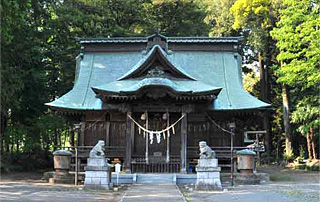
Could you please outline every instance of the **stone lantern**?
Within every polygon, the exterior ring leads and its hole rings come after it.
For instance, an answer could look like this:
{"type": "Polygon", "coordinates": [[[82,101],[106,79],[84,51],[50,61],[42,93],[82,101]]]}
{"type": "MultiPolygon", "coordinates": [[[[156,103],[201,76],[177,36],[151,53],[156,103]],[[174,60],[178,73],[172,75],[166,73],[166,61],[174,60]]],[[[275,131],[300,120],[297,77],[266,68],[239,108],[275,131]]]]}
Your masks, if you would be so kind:
{"type": "Polygon", "coordinates": [[[70,174],[69,172],[70,168],[71,160],[72,153],[69,151],[62,150],[58,150],[58,151],[53,152],[54,158],[54,165],[55,173],[53,174],[53,178],[50,178],[49,181],[51,183],[62,183],[64,184],[73,183],[73,178],[70,174]]]}
{"type": "Polygon", "coordinates": [[[238,169],[242,175],[247,176],[251,176],[253,175],[253,171],[255,166],[255,160],[254,158],[256,154],[254,151],[247,149],[242,150],[237,152],[237,157],[238,169]]]}

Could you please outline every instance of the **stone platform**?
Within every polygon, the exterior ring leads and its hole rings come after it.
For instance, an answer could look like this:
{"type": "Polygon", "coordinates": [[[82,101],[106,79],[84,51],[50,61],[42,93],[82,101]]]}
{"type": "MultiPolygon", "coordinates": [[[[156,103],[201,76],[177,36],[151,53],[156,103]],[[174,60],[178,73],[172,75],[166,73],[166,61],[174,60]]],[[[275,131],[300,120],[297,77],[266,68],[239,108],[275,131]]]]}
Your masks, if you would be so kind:
{"type": "Polygon", "coordinates": [[[88,158],[87,165],[85,168],[85,175],[84,188],[87,189],[96,189],[105,190],[112,189],[113,187],[111,181],[111,174],[109,171],[109,167],[106,158],[88,158]]]}
{"type": "Polygon", "coordinates": [[[196,189],[199,190],[220,190],[222,189],[220,177],[221,167],[218,167],[218,159],[200,159],[198,160],[198,164],[196,167],[197,176],[196,185],[196,189]]]}

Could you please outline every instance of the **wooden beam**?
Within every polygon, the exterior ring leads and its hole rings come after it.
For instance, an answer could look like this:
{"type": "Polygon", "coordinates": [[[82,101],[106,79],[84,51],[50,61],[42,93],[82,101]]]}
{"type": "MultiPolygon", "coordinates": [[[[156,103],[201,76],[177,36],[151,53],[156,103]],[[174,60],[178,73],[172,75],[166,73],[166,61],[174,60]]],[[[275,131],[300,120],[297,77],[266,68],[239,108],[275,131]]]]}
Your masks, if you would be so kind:
{"type": "Polygon", "coordinates": [[[134,139],[135,133],[135,125],[133,121],[131,121],[131,129],[130,133],[131,137],[131,153],[132,155],[134,149],[134,145],[135,137],[134,139]]]}
{"type": "Polygon", "coordinates": [[[132,148],[132,134],[130,133],[134,133],[134,130],[132,130],[133,126],[133,122],[132,121],[128,116],[129,114],[131,117],[132,113],[133,112],[127,112],[126,125],[126,149],[125,166],[125,172],[127,173],[131,173],[131,166],[132,148]]]}
{"type": "Polygon", "coordinates": [[[184,117],[181,121],[181,163],[180,172],[182,173],[186,173],[187,171],[187,127],[187,113],[183,112],[182,111],[182,115],[184,115],[184,117]]]}

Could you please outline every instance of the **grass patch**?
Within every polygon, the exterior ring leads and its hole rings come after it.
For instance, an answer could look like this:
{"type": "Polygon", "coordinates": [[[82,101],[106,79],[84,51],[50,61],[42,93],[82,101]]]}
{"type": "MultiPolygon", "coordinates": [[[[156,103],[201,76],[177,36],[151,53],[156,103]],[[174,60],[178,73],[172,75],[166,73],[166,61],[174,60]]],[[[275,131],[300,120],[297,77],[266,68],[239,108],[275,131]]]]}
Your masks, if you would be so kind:
{"type": "Polygon", "coordinates": [[[301,196],[305,193],[303,191],[299,190],[279,190],[279,193],[283,193],[289,196],[301,196]]]}
{"type": "Polygon", "coordinates": [[[292,176],[287,174],[281,173],[272,173],[274,174],[270,174],[270,180],[273,181],[294,181],[295,178],[292,176]]]}

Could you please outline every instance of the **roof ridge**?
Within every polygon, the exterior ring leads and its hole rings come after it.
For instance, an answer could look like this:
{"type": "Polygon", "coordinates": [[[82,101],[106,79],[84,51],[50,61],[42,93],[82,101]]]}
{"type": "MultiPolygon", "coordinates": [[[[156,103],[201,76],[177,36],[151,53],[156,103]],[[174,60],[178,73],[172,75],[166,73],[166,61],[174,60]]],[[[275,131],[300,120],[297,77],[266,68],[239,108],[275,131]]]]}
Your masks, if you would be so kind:
{"type": "Polygon", "coordinates": [[[138,73],[140,71],[146,68],[150,68],[147,65],[154,62],[153,59],[153,57],[157,57],[156,54],[157,54],[161,57],[157,59],[159,60],[163,60],[166,63],[168,64],[169,68],[170,69],[178,75],[182,75],[185,79],[186,78],[193,80],[197,80],[191,76],[184,70],[178,67],[171,62],[167,57],[167,53],[162,49],[160,45],[154,45],[145,57],[144,57],[133,66],[129,71],[119,78],[116,80],[122,80],[130,78],[134,75],[138,73]]]}
{"type": "MultiPolygon", "coordinates": [[[[236,43],[244,39],[244,37],[243,36],[235,37],[212,37],[194,36],[186,37],[178,36],[170,37],[166,37],[162,35],[158,35],[164,38],[166,38],[167,42],[192,42],[190,43],[199,42],[207,42],[211,43],[218,42],[229,42],[236,43]]],[[[107,37],[87,38],[76,38],[76,40],[83,44],[86,43],[138,43],[145,43],[149,41],[147,40],[157,35],[150,35],[152,36],[140,37],[107,37]]]]}

